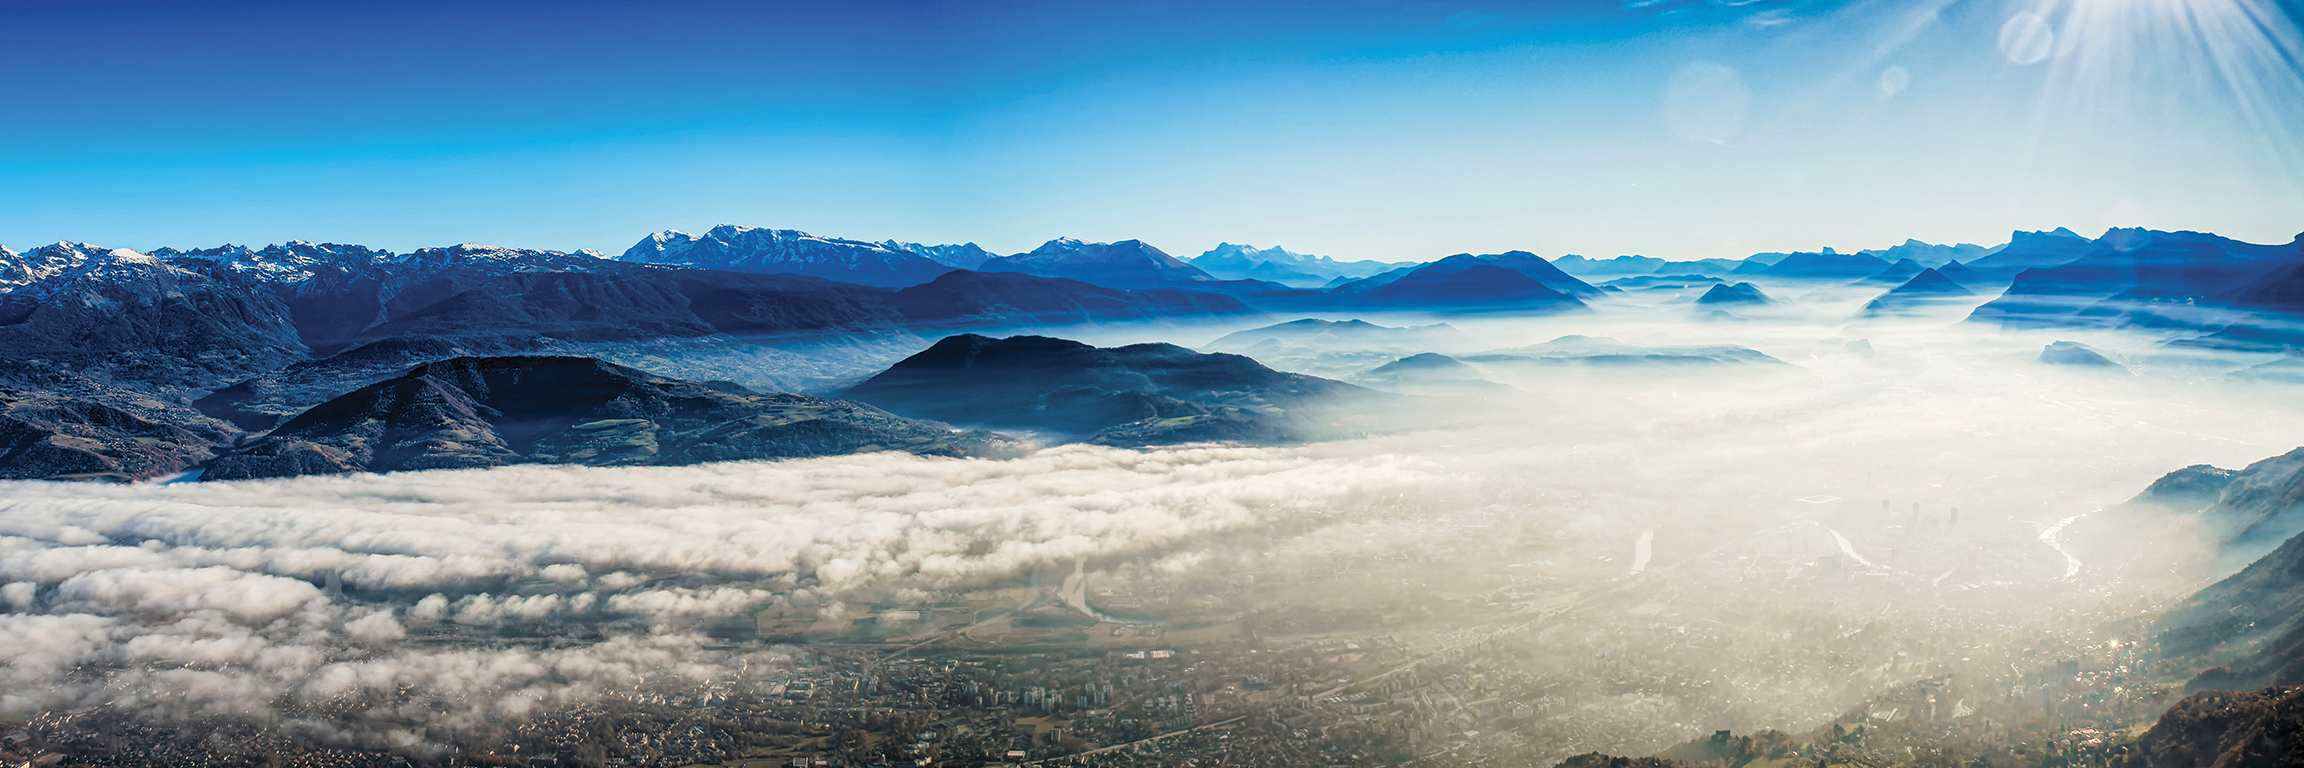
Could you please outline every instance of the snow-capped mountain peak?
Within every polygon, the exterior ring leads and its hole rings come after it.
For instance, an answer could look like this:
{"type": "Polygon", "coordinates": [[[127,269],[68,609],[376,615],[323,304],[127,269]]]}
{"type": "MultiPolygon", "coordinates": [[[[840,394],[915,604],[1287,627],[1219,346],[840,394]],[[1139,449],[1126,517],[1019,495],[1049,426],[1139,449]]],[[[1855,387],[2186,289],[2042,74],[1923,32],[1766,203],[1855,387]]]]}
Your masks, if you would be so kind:
{"type": "Polygon", "coordinates": [[[1162,287],[1216,281],[1211,275],[1148,244],[1134,239],[1110,243],[1089,243],[1075,238],[1061,237],[1045,243],[1031,252],[988,260],[980,270],[994,272],[1019,272],[1044,277],[1067,278],[1109,287],[1126,288],[1162,287]]]}
{"type": "Polygon", "coordinates": [[[953,268],[974,270],[996,255],[971,242],[963,244],[931,245],[901,242],[891,239],[878,244],[891,250],[914,253],[953,268]]]}
{"type": "Polygon", "coordinates": [[[951,270],[951,266],[911,250],[886,244],[819,236],[800,231],[722,224],[700,236],[669,229],[645,237],[618,258],[624,262],[672,265],[745,272],[799,274],[841,281],[889,287],[902,287],[922,283],[951,270]]]}
{"type": "Polygon", "coordinates": [[[229,244],[209,249],[183,251],[167,248],[155,250],[154,255],[170,265],[272,285],[297,284],[311,279],[321,272],[344,271],[389,263],[394,257],[392,253],[360,246],[292,240],[257,248],[229,244]]]}
{"type": "Polygon", "coordinates": [[[596,272],[606,266],[604,260],[585,254],[572,254],[562,251],[511,248],[473,243],[464,243],[449,247],[421,249],[407,254],[396,256],[385,255],[383,259],[398,268],[418,276],[447,271],[474,272],[481,274],[501,274],[539,272],[596,272]]]}
{"type": "Polygon", "coordinates": [[[59,241],[58,243],[31,249],[21,253],[10,251],[0,255],[0,291],[7,291],[83,268],[93,258],[111,251],[87,244],[59,241]]]}

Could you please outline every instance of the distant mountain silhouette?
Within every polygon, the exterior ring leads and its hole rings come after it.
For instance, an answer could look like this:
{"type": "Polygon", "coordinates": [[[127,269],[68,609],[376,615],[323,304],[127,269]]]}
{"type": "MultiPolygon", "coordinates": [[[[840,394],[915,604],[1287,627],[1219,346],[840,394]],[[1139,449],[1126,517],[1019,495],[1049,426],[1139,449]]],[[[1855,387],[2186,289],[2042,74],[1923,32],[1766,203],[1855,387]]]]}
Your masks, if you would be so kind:
{"type": "Polygon", "coordinates": [[[1974,292],[1946,277],[1935,269],[1924,269],[1900,285],[1881,294],[1866,305],[1861,314],[1865,316],[1892,314],[1916,310],[1951,299],[1975,296],[1974,292]]]}
{"type": "Polygon", "coordinates": [[[2039,362],[2046,364],[2112,370],[2126,371],[2126,367],[2112,359],[2101,351],[2082,343],[2070,341],[2055,341],[2045,347],[2038,358],[2039,362]]]}
{"type": "Polygon", "coordinates": [[[2219,330],[2236,324],[2232,309],[2244,313],[2281,312],[2283,279],[2304,262],[2304,235],[2284,245],[2255,245],[2204,233],[2117,229],[2088,244],[2077,257],[2059,266],[2024,270],[2002,296],[1977,308],[1969,319],[2009,327],[2055,326],[2219,330]]]}
{"type": "Polygon", "coordinates": [[[1648,347],[1624,343],[1613,338],[1569,335],[1536,345],[1490,351],[1457,357],[1471,363],[1500,366],[1577,367],[1631,369],[1730,366],[1784,366],[1783,361],[1749,348],[1726,345],[1648,347]]]}
{"type": "Polygon", "coordinates": [[[1230,354],[1203,354],[1169,344],[1142,344],[1106,349],[1062,339],[1026,335],[1002,339],[966,334],[949,337],[841,394],[907,415],[998,428],[1040,430],[1063,438],[1132,445],[1219,440],[1259,443],[1303,441],[1353,433],[1336,420],[1353,409],[1383,404],[1391,396],[1340,382],[1271,370],[1251,359],[1230,354]]]}
{"type": "Polygon", "coordinates": [[[1720,276],[1726,276],[1745,264],[1744,260],[1713,258],[1709,259],[1682,261],[1668,261],[1656,270],[1655,274],[1673,274],[1690,273],[1720,276]]]}
{"type": "Polygon", "coordinates": [[[1859,282],[1858,285],[1874,285],[1893,286],[1902,284],[1927,268],[1917,261],[1910,259],[1904,259],[1889,265],[1886,269],[1859,282]]]}
{"type": "Polygon", "coordinates": [[[214,461],[202,479],[222,480],[352,472],[484,467],[511,464],[663,465],[746,459],[788,458],[889,450],[948,455],[970,455],[998,449],[1002,442],[982,433],[956,433],[944,425],[897,417],[864,405],[785,394],[765,394],[663,378],[586,357],[465,357],[421,365],[404,374],[327,401],[287,421],[269,435],[214,461]]]}
{"type": "Polygon", "coordinates": [[[1977,286],[1988,282],[1989,278],[1980,272],[1972,269],[1961,262],[1955,260],[1934,269],[1940,274],[1956,283],[1966,286],[1977,286]]]}
{"type": "Polygon", "coordinates": [[[1931,266],[1939,268],[1948,263],[1984,257],[1998,250],[1998,248],[1967,244],[1945,245],[1931,244],[1908,238],[1905,243],[1885,249],[1870,249],[1859,251],[1860,255],[1870,256],[1891,262],[1910,260],[1921,266],[1931,266]]]}
{"type": "Polygon", "coordinates": [[[1668,263],[1662,259],[1634,255],[1620,256],[1607,259],[1593,259],[1577,255],[1567,255],[1549,261],[1555,266],[1572,275],[1580,277],[1610,277],[1654,274],[1668,263]]]}
{"type": "Polygon", "coordinates": [[[1724,284],[1715,284],[1695,301],[1697,305],[1710,307],[1729,306],[1765,306],[1777,303],[1757,286],[1749,282],[1739,282],[1732,285],[1724,284]]]}
{"type": "Polygon", "coordinates": [[[1370,308],[1472,308],[1503,307],[1533,309],[1581,308],[1582,302],[1522,273],[1496,265],[1478,264],[1451,271],[1417,271],[1362,293],[1351,295],[1347,306],[1370,308]]]}
{"type": "Polygon", "coordinates": [[[1383,349],[1452,347],[1465,343],[1466,337],[1455,328],[1446,324],[1406,327],[1388,327],[1355,319],[1339,321],[1305,319],[1231,333],[1208,344],[1206,348],[1254,355],[1251,350],[1267,345],[1283,345],[1325,349],[1383,349]]]}
{"type": "Polygon", "coordinates": [[[1702,287],[1725,283],[1722,279],[1705,275],[1691,274],[1656,274],[1614,279],[1601,283],[1598,287],[1625,290],[1659,289],[1664,290],[1682,290],[1695,287],[1702,287]]]}
{"type": "Polygon", "coordinates": [[[2010,241],[1990,254],[1966,260],[1966,265],[1974,271],[2004,280],[2024,270],[2061,266],[2083,256],[2096,245],[2094,241],[2060,226],[2056,230],[2034,232],[2018,231],[2012,233],[2010,241]]]}
{"type": "Polygon", "coordinates": [[[1851,279],[1868,277],[1879,274],[1892,266],[1887,262],[1871,256],[1856,254],[1841,254],[1827,250],[1823,252],[1803,252],[1790,254],[1759,273],[1776,278],[1813,279],[1851,279]]]}
{"type": "Polygon", "coordinates": [[[1476,397],[1518,394],[1519,389],[1487,380],[1483,371],[1451,357],[1435,353],[1420,353],[1389,362],[1370,370],[1356,378],[1359,383],[1408,394],[1476,397]]]}
{"type": "Polygon", "coordinates": [[[1252,315],[1258,312],[1229,295],[1168,288],[1130,290],[1107,288],[1072,279],[1039,277],[1027,274],[953,271],[925,284],[900,290],[886,300],[912,326],[926,328],[978,325],[1063,324],[1199,318],[1252,315]]]}
{"type": "Polygon", "coordinates": [[[1603,291],[1569,274],[1541,257],[1526,251],[1509,251],[1504,253],[1480,255],[1458,254],[1427,264],[1412,271],[1408,275],[1436,275],[1469,270],[1484,266],[1500,267],[1515,272],[1558,292],[1582,298],[1599,296],[1603,291]]]}
{"type": "Polygon", "coordinates": [[[1410,264],[1369,261],[1340,261],[1324,256],[1295,253],[1279,247],[1263,248],[1239,244],[1222,243],[1190,260],[1190,264],[1220,279],[1267,281],[1301,287],[1316,287],[1338,279],[1354,279],[1369,276],[1410,264]]]}
{"type": "Polygon", "coordinates": [[[1456,377],[1479,377],[1477,369],[1448,356],[1432,353],[1421,353],[1400,359],[1371,370],[1372,375],[1438,374],[1456,377]]]}

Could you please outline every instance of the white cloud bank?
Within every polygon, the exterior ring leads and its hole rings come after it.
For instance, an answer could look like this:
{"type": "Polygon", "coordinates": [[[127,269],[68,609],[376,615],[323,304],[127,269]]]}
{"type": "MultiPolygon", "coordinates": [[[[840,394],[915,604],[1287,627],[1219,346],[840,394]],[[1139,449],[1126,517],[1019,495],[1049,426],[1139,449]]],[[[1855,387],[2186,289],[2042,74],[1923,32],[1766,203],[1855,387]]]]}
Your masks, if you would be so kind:
{"type": "Polygon", "coordinates": [[[1070,446],[1011,461],[930,459],[894,454],[827,460],[628,470],[540,467],[234,483],[120,487],[25,482],[0,487],[0,624],[0,660],[8,685],[0,707],[8,715],[109,700],[178,718],[235,711],[267,719],[390,691],[401,701],[361,719],[415,726],[521,714],[530,708],[666,675],[711,679],[736,659],[707,649],[696,628],[802,591],[831,596],[868,583],[896,580],[932,588],[1011,574],[1022,567],[1172,544],[1276,515],[1302,515],[1328,509],[1370,483],[1414,483],[1430,469],[1396,455],[1337,461],[1284,449],[1206,448],[1146,453],[1070,446]],[[555,651],[446,649],[399,644],[412,626],[442,622],[491,627],[554,617],[634,624],[593,647],[555,651]]]}

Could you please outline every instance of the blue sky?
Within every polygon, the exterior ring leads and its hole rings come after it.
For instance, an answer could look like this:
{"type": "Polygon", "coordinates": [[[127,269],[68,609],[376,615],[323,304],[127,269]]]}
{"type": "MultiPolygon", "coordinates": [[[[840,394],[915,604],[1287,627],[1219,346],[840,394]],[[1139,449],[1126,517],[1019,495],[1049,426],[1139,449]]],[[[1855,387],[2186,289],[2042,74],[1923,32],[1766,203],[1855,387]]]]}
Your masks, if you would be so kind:
{"type": "Polygon", "coordinates": [[[2014,228],[2184,227],[2279,243],[2304,230],[2304,101],[2295,5],[2269,0],[2043,0],[1500,2],[1332,0],[1280,3],[876,2],[794,3],[625,2],[124,3],[23,0],[1,4],[0,240],[18,248],[63,239],[145,249],[309,239],[408,249],[461,242],[618,252],[651,231],[741,223],[868,239],[977,243],[1005,253],[1058,236],[1144,240],[1187,257],[1224,240],[1386,261],[1499,250],[1692,258],[1825,246],[1853,249],[1920,240],[1998,243],[2014,228]]]}

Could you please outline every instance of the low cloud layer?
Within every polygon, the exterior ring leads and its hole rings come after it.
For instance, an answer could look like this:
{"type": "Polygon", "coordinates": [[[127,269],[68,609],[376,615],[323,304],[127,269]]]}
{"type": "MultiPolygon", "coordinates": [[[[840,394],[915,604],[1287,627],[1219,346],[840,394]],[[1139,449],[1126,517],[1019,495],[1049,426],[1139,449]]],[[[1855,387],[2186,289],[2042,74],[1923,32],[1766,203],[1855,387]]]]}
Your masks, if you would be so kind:
{"type": "Polygon", "coordinates": [[[222,484],[113,487],[11,483],[0,506],[0,592],[13,612],[0,615],[0,646],[9,685],[0,705],[9,715],[107,700],[172,716],[309,711],[349,697],[389,692],[408,701],[362,719],[411,726],[521,713],[526,708],[668,675],[710,680],[738,660],[706,649],[697,626],[806,594],[836,601],[849,590],[879,582],[941,588],[1013,574],[1020,568],[1163,546],[1270,518],[1326,510],[1368,483],[1414,483],[1429,470],[1397,455],[1337,461],[1281,450],[1211,448],[1142,453],[1073,446],[1013,461],[924,459],[891,454],[822,461],[732,464],[669,470],[609,470],[537,467],[222,484]],[[606,642],[571,651],[439,650],[399,644],[410,627],[442,622],[495,627],[558,616],[621,624],[606,642]]]}

